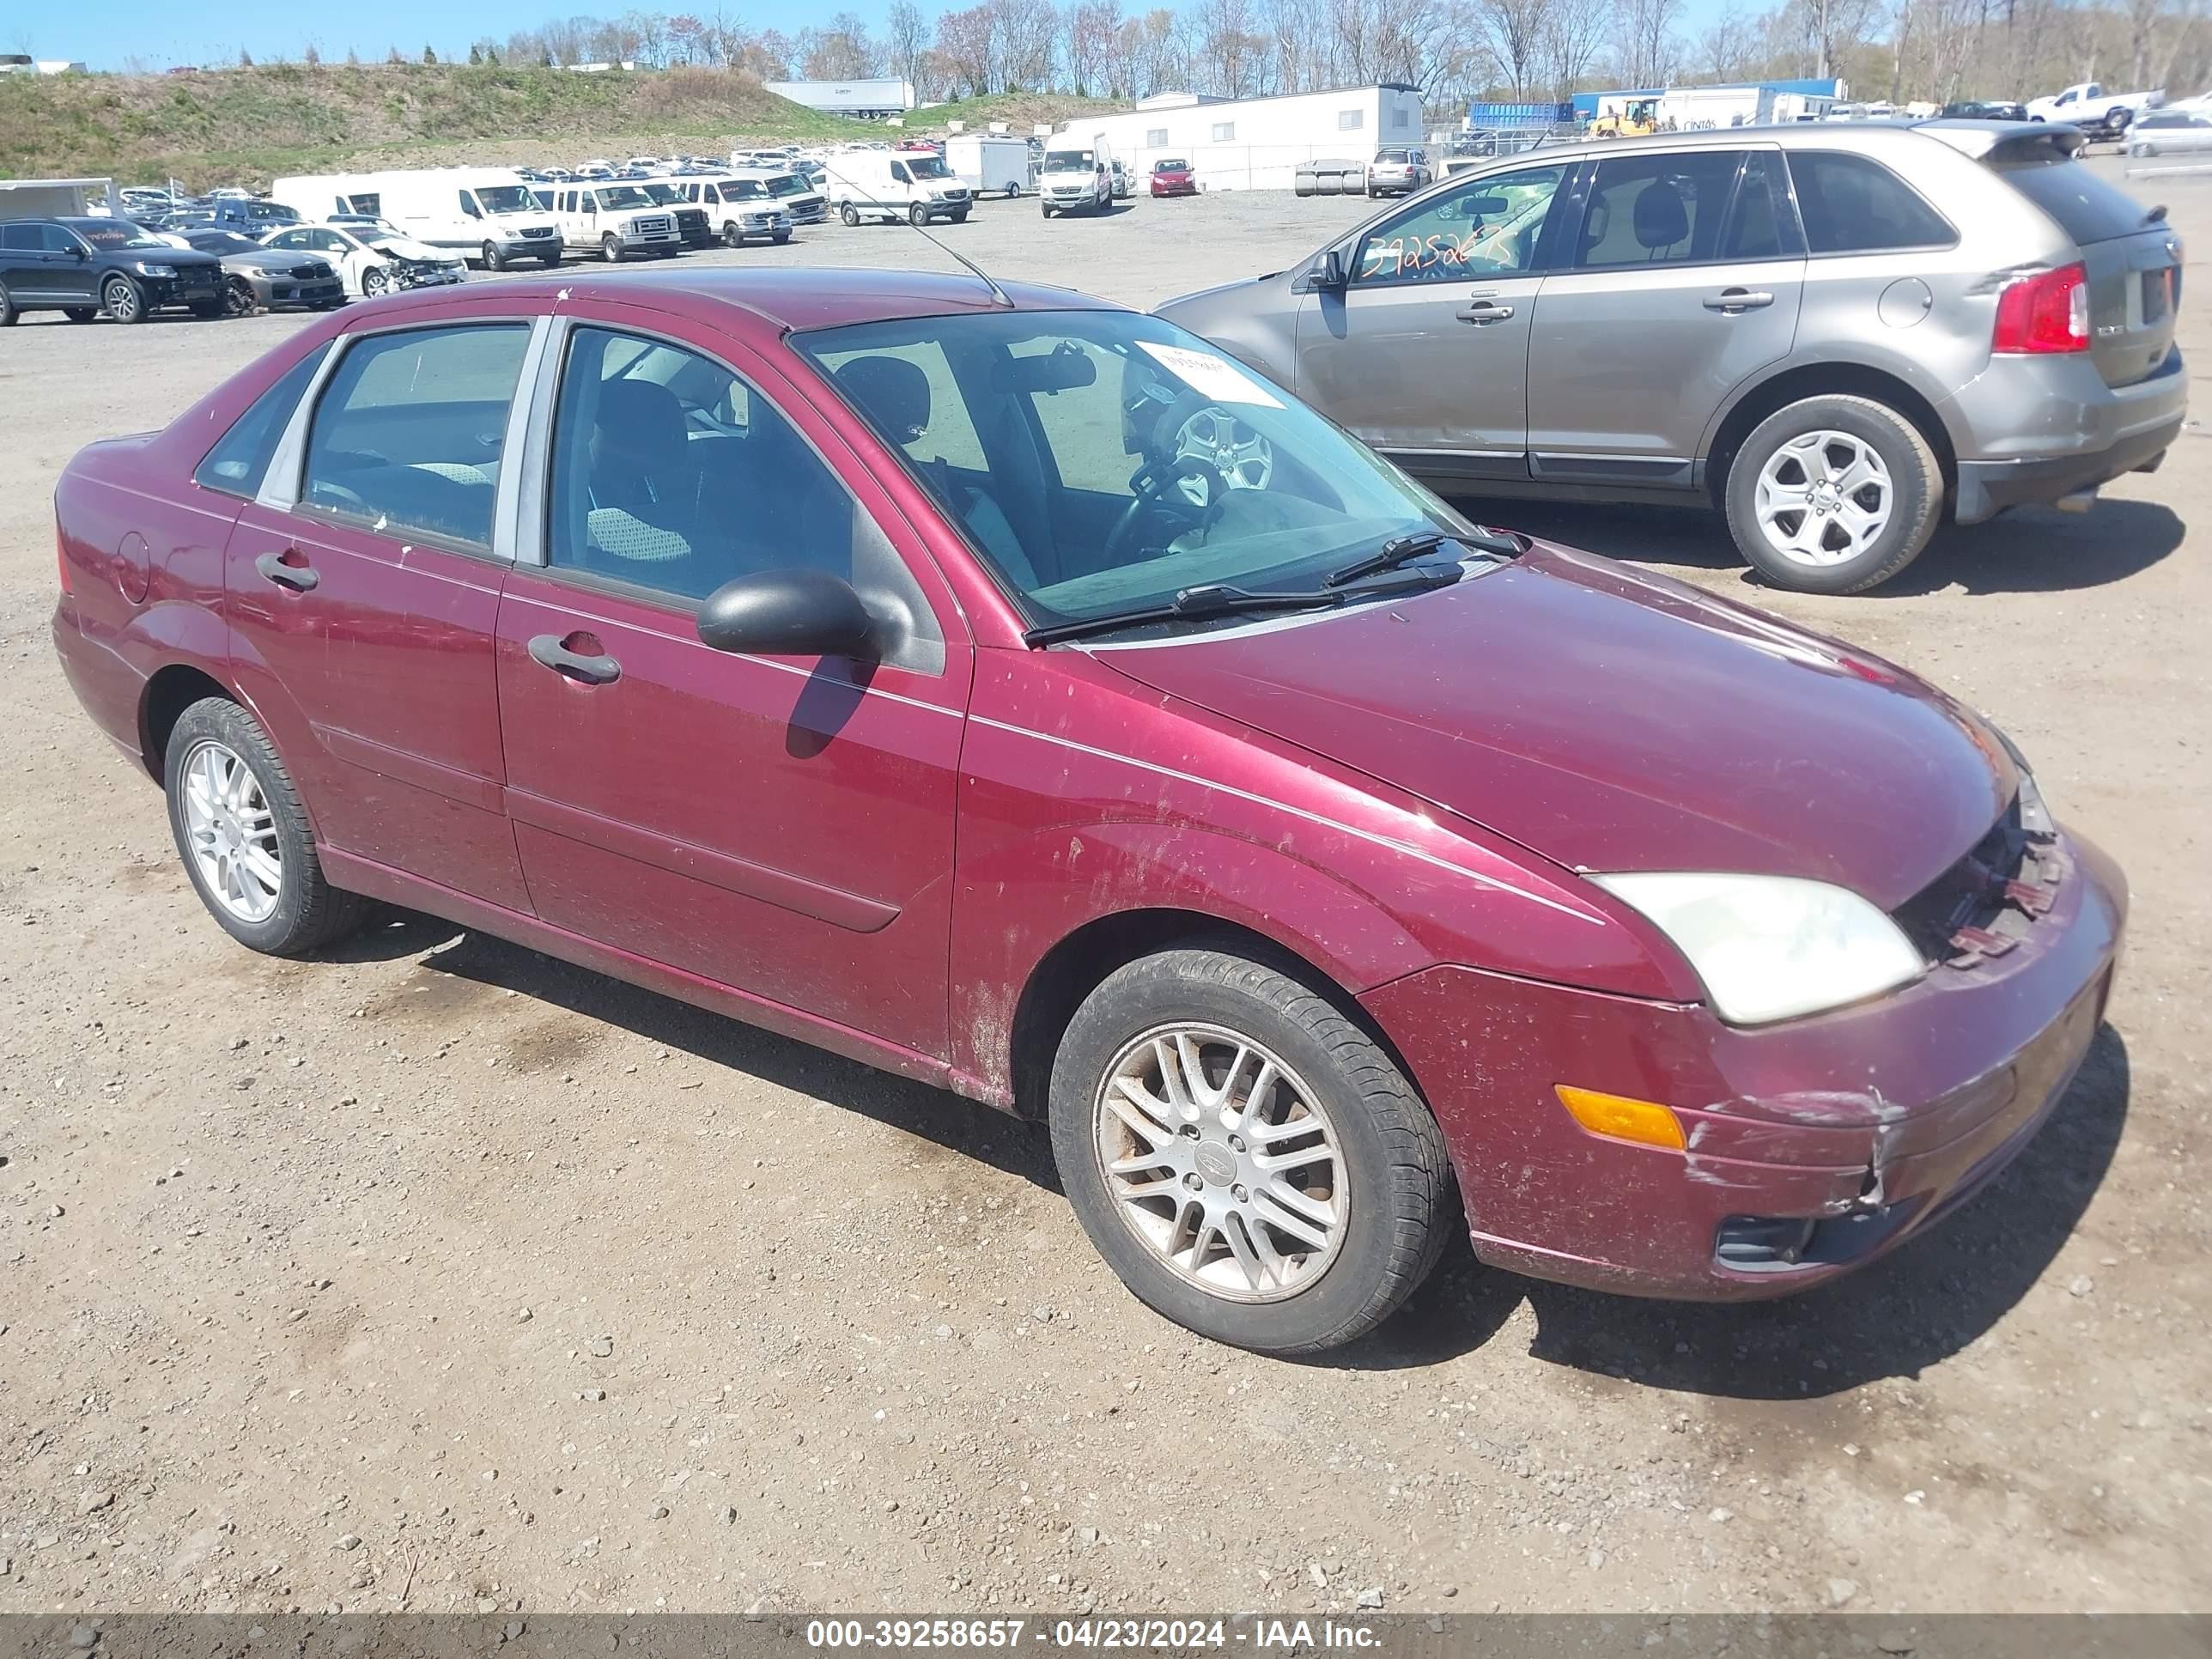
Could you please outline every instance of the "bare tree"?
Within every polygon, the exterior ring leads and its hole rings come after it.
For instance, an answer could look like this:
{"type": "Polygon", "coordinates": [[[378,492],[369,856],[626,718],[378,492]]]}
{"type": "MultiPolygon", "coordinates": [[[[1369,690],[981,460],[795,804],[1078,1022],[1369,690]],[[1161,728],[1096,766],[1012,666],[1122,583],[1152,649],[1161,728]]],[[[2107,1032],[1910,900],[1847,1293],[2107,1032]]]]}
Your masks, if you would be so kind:
{"type": "Polygon", "coordinates": [[[1001,76],[1007,90],[1036,90],[1048,88],[1054,82],[1060,19],[1051,0],[985,0],[992,18],[999,52],[1001,76]]]}
{"type": "Polygon", "coordinates": [[[1589,72],[1603,41],[1610,9],[1608,0],[1553,0],[1547,12],[1542,36],[1543,57],[1553,95],[1564,99],[1574,92],[1589,72]]]}
{"type": "Polygon", "coordinates": [[[1505,84],[1516,100],[1525,96],[1538,72],[1545,21],[1550,0],[1480,0],[1477,12],[1487,45],[1505,84]]]}
{"type": "Polygon", "coordinates": [[[997,55],[994,25],[988,3],[957,11],[947,11],[940,15],[936,25],[935,54],[945,70],[946,91],[955,96],[980,96],[993,91],[996,84],[997,55]]]}
{"type": "Polygon", "coordinates": [[[928,48],[929,31],[924,15],[914,0],[895,0],[886,15],[884,42],[890,73],[908,82],[918,84],[922,79],[922,64],[928,48]]]}
{"type": "MultiPolygon", "coordinates": [[[[1681,0],[1626,0],[1618,10],[1613,46],[1616,57],[1615,71],[1623,86],[1632,88],[1663,88],[1673,77],[1681,53],[1674,28],[1681,9],[1681,0]]],[[[1828,3],[1830,0],[1813,0],[1813,3],[1828,3]]]]}
{"type": "Polygon", "coordinates": [[[1061,52],[1072,91],[1085,95],[1109,87],[1114,42],[1123,21],[1118,0],[1072,0],[1061,13],[1061,52]]]}
{"type": "Polygon", "coordinates": [[[1752,78],[1759,52],[1759,35],[1755,26],[1731,3],[1699,36],[1694,57],[1695,68],[1716,82],[1752,78]]]}

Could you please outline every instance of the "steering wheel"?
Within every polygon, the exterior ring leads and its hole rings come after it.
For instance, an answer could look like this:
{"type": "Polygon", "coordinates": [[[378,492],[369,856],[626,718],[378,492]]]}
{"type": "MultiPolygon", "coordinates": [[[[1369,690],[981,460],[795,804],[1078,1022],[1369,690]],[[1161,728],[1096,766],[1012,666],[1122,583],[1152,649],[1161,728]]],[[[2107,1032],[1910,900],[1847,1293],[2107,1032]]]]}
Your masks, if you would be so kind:
{"type": "Polygon", "coordinates": [[[1103,551],[1118,562],[1146,517],[1154,513],[1164,513],[1194,525],[1210,524],[1220,514],[1222,499],[1231,486],[1211,462],[1194,453],[1147,459],[1130,477],[1132,497],[1105,539],[1103,551]],[[1204,483],[1206,499],[1198,501],[1182,486],[1186,480],[1204,483]]]}

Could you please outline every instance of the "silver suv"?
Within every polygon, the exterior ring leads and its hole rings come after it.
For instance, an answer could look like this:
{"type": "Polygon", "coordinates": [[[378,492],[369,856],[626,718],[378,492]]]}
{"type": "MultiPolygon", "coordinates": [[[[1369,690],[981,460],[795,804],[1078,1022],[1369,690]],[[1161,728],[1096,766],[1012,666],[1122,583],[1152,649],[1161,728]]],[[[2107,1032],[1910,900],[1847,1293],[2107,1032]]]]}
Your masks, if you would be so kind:
{"type": "Polygon", "coordinates": [[[2157,466],[2184,421],[2187,381],[2172,336],[2181,280],[2181,244],[2162,219],[2072,159],[2081,135],[2060,125],[1936,121],[1914,127],[1812,125],[1677,135],[1531,153],[1460,173],[1364,223],[1288,270],[1170,301],[1159,313],[1215,340],[1448,494],[1706,504],[1723,512],[1742,555],[1775,584],[1810,592],[1857,592],[1895,574],[1920,552],[1943,516],[1970,524],[2023,502],[2086,508],[2106,481],[2157,466]]]}

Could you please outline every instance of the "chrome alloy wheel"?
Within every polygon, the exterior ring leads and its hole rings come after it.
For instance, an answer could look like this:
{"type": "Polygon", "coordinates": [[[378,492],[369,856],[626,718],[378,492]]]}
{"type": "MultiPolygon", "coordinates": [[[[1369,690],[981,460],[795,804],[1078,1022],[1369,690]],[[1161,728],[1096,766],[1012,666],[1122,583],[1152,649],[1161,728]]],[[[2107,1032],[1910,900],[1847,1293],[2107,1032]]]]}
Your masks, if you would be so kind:
{"type": "Polygon", "coordinates": [[[183,762],[184,815],[191,853],[205,887],[231,915],[247,923],[264,922],[276,909],[283,888],[283,855],[274,815],[254,775],[238,755],[222,743],[207,739],[189,750],[183,762]]]}
{"type": "Polygon", "coordinates": [[[1279,1058],[1250,1038],[1218,1025],[1178,1024],[1149,1030],[1127,1044],[1105,1073],[1094,1108],[1093,1146],[1107,1191],[1132,1234],[1182,1278],[1212,1295],[1239,1303],[1278,1302],[1307,1289],[1332,1265],[1346,1237],[1349,1190],[1335,1128],[1321,1101],[1279,1058]]]}
{"type": "Polygon", "coordinates": [[[1775,550],[1794,562],[1817,567],[1839,563],[1863,555],[1888,526],[1897,498],[1887,465],[1871,445],[1856,434],[1826,428],[1790,439],[1768,459],[1759,474],[1754,506],[1759,528],[1775,550]]]}
{"type": "MultiPolygon", "coordinates": [[[[1272,479],[1273,459],[1271,443],[1261,434],[1216,404],[1195,410],[1181,426],[1176,437],[1175,459],[1198,459],[1214,469],[1230,489],[1266,489],[1272,479]]],[[[1207,506],[1208,481],[1187,476],[1178,480],[1178,487],[1194,506],[1207,506]]]]}

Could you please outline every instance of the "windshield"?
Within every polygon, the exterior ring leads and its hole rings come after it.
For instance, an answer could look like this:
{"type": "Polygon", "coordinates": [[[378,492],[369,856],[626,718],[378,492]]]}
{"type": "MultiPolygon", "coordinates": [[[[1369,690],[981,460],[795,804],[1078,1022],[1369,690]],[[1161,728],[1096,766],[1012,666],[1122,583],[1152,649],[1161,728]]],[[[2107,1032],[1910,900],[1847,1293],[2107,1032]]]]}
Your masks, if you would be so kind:
{"type": "Polygon", "coordinates": [[[122,221],[81,222],[73,226],[76,232],[95,249],[104,251],[125,248],[149,248],[167,247],[172,246],[136,223],[122,221]]]}
{"type": "Polygon", "coordinates": [[[769,179],[766,186],[769,194],[778,198],[805,193],[806,187],[802,179],[789,174],[782,174],[769,179]]]}
{"type": "Polygon", "coordinates": [[[261,246],[250,238],[231,232],[215,231],[190,233],[185,238],[195,249],[216,254],[258,252],[261,246]]]}
{"type": "Polygon", "coordinates": [[[767,192],[759,181],[751,179],[738,179],[726,182],[721,188],[724,200],[749,200],[765,199],[767,192]]]}
{"type": "Polygon", "coordinates": [[[908,165],[915,179],[950,179],[952,175],[941,158],[934,155],[921,155],[910,158],[908,165]]]}
{"type": "Polygon", "coordinates": [[[488,211],[495,213],[532,211],[537,207],[536,198],[531,191],[520,185],[481,187],[475,193],[481,206],[488,211]]]}
{"type": "Polygon", "coordinates": [[[1155,163],[1155,172],[1162,173],[1187,171],[1188,162],[1180,159],[1166,159],[1155,163]]]}
{"type": "Polygon", "coordinates": [[[622,210],[649,207],[655,204],[653,198],[638,186],[627,185],[603,186],[595,191],[598,205],[604,210],[622,210]]]}
{"type": "MultiPolygon", "coordinates": [[[[1167,604],[1184,589],[1218,583],[1273,592],[1321,592],[1323,577],[1398,538],[1429,531],[1476,534],[1449,508],[1331,423],[1193,336],[1158,319],[1113,311],[993,313],[868,323],[794,335],[793,343],[833,378],[845,398],[897,449],[1039,628],[1080,622],[1167,604]]],[[[1430,557],[1442,576],[1465,551],[1450,545],[1430,557]]]]}
{"type": "Polygon", "coordinates": [[[1089,149],[1048,151],[1043,164],[1045,172],[1070,171],[1093,172],[1097,164],[1096,152],[1089,149]]]}
{"type": "Polygon", "coordinates": [[[656,204],[671,205],[684,203],[687,199],[678,188],[670,184],[656,182],[641,186],[656,204]]]}

